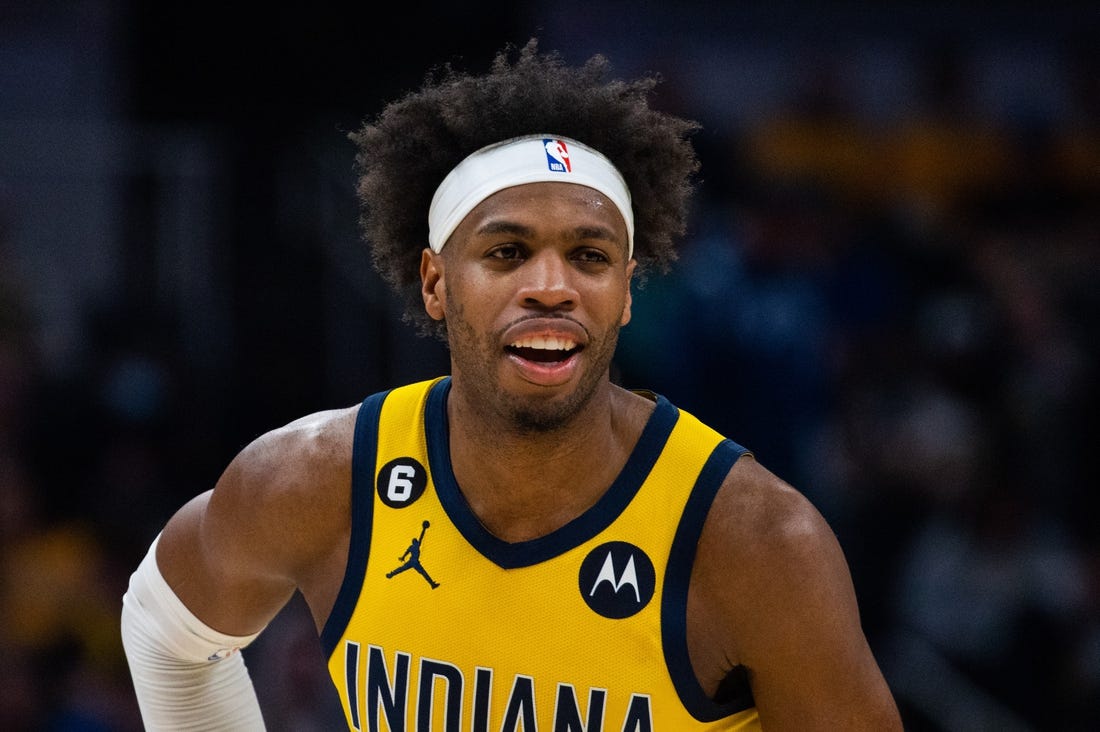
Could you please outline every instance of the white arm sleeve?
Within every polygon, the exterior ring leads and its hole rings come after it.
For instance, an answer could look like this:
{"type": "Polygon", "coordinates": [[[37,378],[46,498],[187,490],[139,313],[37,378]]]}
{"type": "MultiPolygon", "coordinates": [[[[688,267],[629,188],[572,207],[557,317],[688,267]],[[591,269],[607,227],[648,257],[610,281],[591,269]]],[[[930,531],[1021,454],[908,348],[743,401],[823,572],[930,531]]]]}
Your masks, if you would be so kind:
{"type": "Polygon", "coordinates": [[[242,637],[229,636],[211,629],[189,611],[160,573],[155,557],[158,538],[131,577],[128,591],[124,594],[121,621],[122,638],[144,725],[151,732],[162,730],[265,730],[253,685],[239,650],[256,638],[258,634],[242,637]]]}

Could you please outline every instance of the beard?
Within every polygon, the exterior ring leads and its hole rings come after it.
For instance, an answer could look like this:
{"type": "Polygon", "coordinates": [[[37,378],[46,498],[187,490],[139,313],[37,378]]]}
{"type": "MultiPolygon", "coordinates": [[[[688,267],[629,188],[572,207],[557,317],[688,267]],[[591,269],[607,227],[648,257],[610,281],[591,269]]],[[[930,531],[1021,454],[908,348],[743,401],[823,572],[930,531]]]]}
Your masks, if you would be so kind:
{"type": "Polygon", "coordinates": [[[607,378],[616,347],[620,327],[617,323],[600,339],[590,337],[584,351],[589,362],[575,388],[570,391],[542,397],[510,393],[503,388],[498,377],[501,355],[499,344],[503,330],[482,338],[464,316],[463,308],[454,306],[454,301],[447,319],[448,341],[455,373],[463,374],[463,388],[470,396],[470,404],[487,420],[502,421],[519,434],[547,434],[564,428],[588,405],[600,384],[607,378]]]}

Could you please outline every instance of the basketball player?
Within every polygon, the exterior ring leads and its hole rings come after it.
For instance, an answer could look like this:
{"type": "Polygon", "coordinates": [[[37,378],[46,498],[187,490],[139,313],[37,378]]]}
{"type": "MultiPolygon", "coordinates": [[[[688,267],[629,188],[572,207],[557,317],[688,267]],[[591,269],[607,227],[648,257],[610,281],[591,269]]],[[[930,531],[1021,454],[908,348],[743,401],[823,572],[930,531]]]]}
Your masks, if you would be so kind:
{"type": "Polygon", "coordinates": [[[899,730],[899,714],[862,631],[846,562],[828,526],[805,498],[758,463],[751,454],[654,393],[624,390],[608,379],[618,331],[631,320],[631,280],[644,269],[667,266],[683,227],[697,161],[688,139],[695,125],[648,106],[654,79],[611,81],[602,57],[573,68],[532,42],[517,52],[504,51],[484,77],[445,69],[357,131],[362,219],[376,266],[411,305],[410,316],[448,339],[451,373],[370,396],[357,406],[310,415],[260,437],[231,462],[213,490],[191,500],[169,521],[132,577],[122,613],[123,637],[142,714],[149,729],[262,729],[262,716],[239,649],[255,638],[297,590],[310,607],[349,728],[357,730],[790,730],[899,730]]]}

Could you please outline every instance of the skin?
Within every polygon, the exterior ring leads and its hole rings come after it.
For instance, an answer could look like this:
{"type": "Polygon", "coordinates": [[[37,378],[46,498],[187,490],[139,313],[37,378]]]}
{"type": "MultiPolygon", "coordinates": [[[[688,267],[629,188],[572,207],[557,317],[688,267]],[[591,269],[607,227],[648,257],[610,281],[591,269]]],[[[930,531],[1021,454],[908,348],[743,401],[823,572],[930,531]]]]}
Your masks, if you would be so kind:
{"type": "MultiPolygon", "coordinates": [[[[564,183],[536,183],[505,189],[482,202],[460,225],[440,254],[425,250],[421,265],[423,303],[430,316],[447,322],[452,355],[452,387],[448,405],[451,456],[456,477],[471,507],[490,532],[509,542],[537,538],[564,525],[595,503],[627,461],[654,403],[610,383],[608,372],[619,329],[630,321],[630,280],[636,263],[627,257],[625,222],[609,200],[590,188],[564,183]],[[543,366],[517,355],[508,344],[532,334],[568,337],[582,345],[563,365],[543,366]]],[[[730,469],[704,527],[688,597],[688,641],[692,665],[703,688],[711,695],[734,665],[747,667],[763,726],[769,730],[897,730],[902,728],[895,704],[864,637],[847,564],[830,528],[804,497],[748,456],[730,469]]],[[[166,525],[156,555],[164,577],[192,612],[215,630],[234,635],[257,633],[300,589],[320,630],[328,616],[343,578],[350,533],[350,460],[356,408],[314,414],[256,439],[233,460],[215,487],[184,506],[166,525]]]]}

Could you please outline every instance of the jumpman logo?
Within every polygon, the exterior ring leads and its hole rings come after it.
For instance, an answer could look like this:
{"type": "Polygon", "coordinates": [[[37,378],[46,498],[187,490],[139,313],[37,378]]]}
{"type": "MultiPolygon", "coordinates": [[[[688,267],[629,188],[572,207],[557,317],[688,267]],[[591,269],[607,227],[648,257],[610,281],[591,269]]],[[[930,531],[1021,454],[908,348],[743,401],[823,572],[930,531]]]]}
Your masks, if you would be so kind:
{"type": "Polygon", "coordinates": [[[422,524],[422,530],[419,538],[413,538],[409,546],[404,553],[399,557],[399,561],[404,562],[400,566],[387,574],[386,577],[391,578],[398,574],[411,569],[416,570],[430,585],[434,589],[440,585],[433,580],[422,566],[420,562],[420,554],[423,540],[426,530],[430,525],[429,520],[424,520],[422,524]]]}

